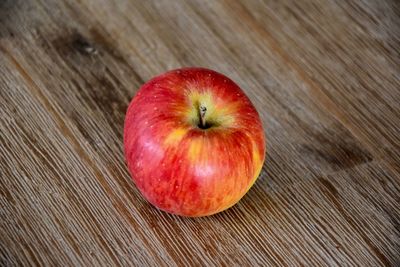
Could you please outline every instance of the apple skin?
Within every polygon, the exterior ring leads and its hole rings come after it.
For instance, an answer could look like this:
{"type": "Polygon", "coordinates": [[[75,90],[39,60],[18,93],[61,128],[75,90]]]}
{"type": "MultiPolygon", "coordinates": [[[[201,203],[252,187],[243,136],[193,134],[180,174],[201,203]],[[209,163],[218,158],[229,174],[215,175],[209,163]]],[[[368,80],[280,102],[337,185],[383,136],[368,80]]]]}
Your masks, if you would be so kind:
{"type": "Polygon", "coordinates": [[[255,182],[261,170],[265,157],[265,136],[260,118],[255,108],[243,91],[231,80],[222,74],[203,68],[184,68],[167,72],[154,78],[143,85],[131,102],[126,113],[124,131],[124,145],[126,161],[133,180],[145,198],[156,207],[167,212],[188,217],[206,216],[220,212],[236,204],[246,193],[255,182]],[[207,129],[201,129],[200,104],[208,109],[204,117],[207,129]]]}

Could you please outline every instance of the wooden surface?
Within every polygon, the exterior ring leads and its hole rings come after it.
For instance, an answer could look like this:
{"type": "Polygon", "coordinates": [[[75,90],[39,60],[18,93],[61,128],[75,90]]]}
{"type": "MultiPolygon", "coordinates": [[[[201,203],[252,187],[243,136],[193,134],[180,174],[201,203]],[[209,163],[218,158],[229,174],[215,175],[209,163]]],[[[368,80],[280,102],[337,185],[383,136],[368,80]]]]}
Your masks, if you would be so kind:
{"type": "Polygon", "coordinates": [[[60,0],[48,1],[0,0],[0,266],[34,265],[39,266],[272,266],[400,266],[400,3],[394,0],[306,1],[182,1],[60,0]],[[122,139],[124,114],[128,104],[141,84],[164,71],[184,66],[202,66],[224,73],[237,82],[251,99],[262,117],[268,142],[267,158],[258,181],[240,203],[227,211],[211,217],[192,219],[173,216],[157,210],[144,201],[128,175],[123,156],[122,139]]]}

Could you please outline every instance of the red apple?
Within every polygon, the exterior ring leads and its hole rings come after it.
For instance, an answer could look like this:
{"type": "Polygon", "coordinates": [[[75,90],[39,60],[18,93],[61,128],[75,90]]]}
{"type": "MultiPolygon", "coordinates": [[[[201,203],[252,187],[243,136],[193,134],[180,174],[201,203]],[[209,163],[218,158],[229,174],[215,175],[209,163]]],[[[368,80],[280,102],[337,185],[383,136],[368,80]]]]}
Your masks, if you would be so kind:
{"type": "Polygon", "coordinates": [[[160,209],[175,214],[193,217],[211,215],[229,208],[240,200],[255,182],[261,170],[265,155],[265,144],[264,133],[259,115],[247,96],[232,80],[217,72],[201,68],[185,68],[168,72],[154,78],[142,86],[130,104],[126,113],[124,132],[124,144],[126,161],[134,182],[147,200],[160,209]]]}

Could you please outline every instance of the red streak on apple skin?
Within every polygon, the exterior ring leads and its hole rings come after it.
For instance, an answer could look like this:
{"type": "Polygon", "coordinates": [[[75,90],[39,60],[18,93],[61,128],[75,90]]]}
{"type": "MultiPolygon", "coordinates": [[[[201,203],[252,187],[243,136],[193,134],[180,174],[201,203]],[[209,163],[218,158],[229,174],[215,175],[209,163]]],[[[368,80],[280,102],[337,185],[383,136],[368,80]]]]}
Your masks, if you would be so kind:
{"type": "Polygon", "coordinates": [[[200,68],[186,68],[168,72],[153,79],[143,85],[129,106],[125,120],[124,139],[125,155],[129,170],[136,185],[147,200],[160,209],[175,214],[193,217],[210,215],[225,210],[239,201],[254,183],[263,165],[265,154],[265,141],[263,128],[258,113],[248,98],[236,84],[225,76],[214,71],[200,68]],[[205,118],[211,123],[210,129],[199,129],[198,124],[197,110],[199,104],[206,105],[208,113],[205,118]]]}

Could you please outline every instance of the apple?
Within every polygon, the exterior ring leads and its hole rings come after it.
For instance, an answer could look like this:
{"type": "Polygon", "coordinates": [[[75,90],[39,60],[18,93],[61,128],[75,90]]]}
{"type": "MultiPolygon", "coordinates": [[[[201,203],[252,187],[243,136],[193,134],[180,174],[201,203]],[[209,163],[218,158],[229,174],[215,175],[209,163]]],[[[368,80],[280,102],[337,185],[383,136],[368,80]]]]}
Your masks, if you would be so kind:
{"type": "Polygon", "coordinates": [[[260,117],[250,100],[234,82],[222,74],[203,68],[184,68],[167,72],[154,78],[143,85],[131,102],[126,112],[124,131],[124,146],[126,161],[134,182],[145,198],[156,207],[167,212],[179,215],[192,217],[205,216],[220,212],[232,206],[241,199],[255,182],[262,168],[265,156],[265,137],[260,117]]]}

